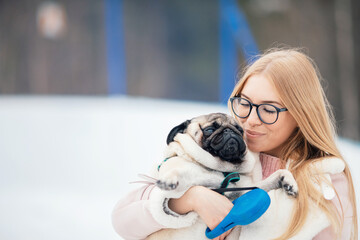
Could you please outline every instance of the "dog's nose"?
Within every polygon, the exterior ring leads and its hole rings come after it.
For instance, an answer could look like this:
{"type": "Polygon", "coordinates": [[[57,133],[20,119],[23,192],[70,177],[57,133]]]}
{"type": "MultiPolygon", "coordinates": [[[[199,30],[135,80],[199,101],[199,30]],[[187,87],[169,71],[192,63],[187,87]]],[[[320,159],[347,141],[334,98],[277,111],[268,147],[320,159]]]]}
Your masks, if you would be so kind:
{"type": "Polygon", "coordinates": [[[238,145],[239,145],[237,141],[234,139],[230,139],[226,144],[226,149],[228,153],[232,154],[236,153],[238,149],[238,145]]]}
{"type": "Polygon", "coordinates": [[[230,137],[223,146],[221,150],[219,151],[219,155],[223,160],[228,161],[234,163],[240,163],[243,155],[246,150],[246,146],[241,139],[240,139],[236,137],[230,137]]]}

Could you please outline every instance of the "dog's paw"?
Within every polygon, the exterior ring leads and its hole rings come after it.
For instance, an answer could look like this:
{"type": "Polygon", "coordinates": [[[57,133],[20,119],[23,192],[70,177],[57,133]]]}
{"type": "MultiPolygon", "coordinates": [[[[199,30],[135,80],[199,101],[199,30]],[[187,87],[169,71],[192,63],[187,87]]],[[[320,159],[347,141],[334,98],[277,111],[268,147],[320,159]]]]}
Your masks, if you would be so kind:
{"type": "Polygon", "coordinates": [[[288,195],[293,197],[297,197],[298,193],[298,187],[296,182],[294,178],[290,172],[284,172],[284,173],[280,175],[278,185],[279,183],[279,187],[283,189],[288,195]]]}
{"type": "Polygon", "coordinates": [[[170,183],[165,181],[158,180],[156,183],[156,186],[163,190],[173,190],[177,188],[178,184],[178,182],[174,183],[170,183]]]}
{"type": "Polygon", "coordinates": [[[156,182],[156,186],[163,190],[168,190],[166,191],[174,190],[178,187],[179,183],[178,178],[176,177],[173,177],[169,178],[160,179],[156,182]]]}

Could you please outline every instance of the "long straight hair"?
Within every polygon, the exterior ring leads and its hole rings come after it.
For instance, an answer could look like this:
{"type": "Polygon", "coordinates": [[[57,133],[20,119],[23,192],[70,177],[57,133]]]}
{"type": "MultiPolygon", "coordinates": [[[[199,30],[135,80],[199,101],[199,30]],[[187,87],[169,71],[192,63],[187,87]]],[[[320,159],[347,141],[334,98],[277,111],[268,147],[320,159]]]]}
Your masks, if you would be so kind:
{"type": "MultiPolygon", "coordinates": [[[[344,172],[348,182],[349,190],[349,197],[354,212],[352,224],[352,239],[357,240],[358,235],[356,206],[354,186],[348,165],[341,155],[335,143],[336,132],[334,115],[321,85],[321,78],[316,66],[312,60],[299,49],[271,49],[246,68],[244,73],[232,92],[231,97],[238,96],[241,92],[247,80],[254,75],[261,75],[266,77],[273,85],[277,91],[282,102],[296,121],[298,125],[282,149],[279,157],[285,162],[291,158],[289,169],[295,177],[299,187],[299,193],[296,201],[292,219],[288,228],[278,239],[287,239],[295,235],[300,231],[305,222],[311,201],[324,211],[330,220],[333,231],[340,237],[344,217],[342,212],[340,215],[330,200],[326,200],[312,182],[313,176],[310,170],[312,163],[319,161],[327,157],[335,157],[343,160],[346,166],[344,172]]],[[[326,181],[326,178],[318,177],[317,182],[326,181]]],[[[231,109],[230,102],[228,102],[229,109],[231,109]]]]}

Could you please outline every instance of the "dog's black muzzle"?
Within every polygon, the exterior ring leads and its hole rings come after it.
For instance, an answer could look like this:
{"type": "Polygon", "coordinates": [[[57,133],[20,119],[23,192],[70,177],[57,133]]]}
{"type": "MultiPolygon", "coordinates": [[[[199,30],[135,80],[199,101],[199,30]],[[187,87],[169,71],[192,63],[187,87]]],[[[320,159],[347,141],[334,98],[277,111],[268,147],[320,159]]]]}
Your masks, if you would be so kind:
{"type": "Polygon", "coordinates": [[[210,153],[217,156],[226,161],[233,163],[241,163],[243,157],[246,151],[246,146],[243,140],[243,137],[229,128],[225,128],[224,130],[212,138],[208,144],[207,149],[210,153]]]}

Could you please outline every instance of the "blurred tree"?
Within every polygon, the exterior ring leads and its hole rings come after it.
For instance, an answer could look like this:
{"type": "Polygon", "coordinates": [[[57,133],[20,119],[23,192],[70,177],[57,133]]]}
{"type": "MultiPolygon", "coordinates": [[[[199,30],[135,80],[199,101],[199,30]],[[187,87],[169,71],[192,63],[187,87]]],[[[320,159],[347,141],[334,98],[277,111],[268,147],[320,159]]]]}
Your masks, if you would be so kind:
{"type": "Polygon", "coordinates": [[[64,0],[58,1],[64,9],[67,19],[67,30],[63,35],[55,38],[48,38],[41,32],[37,25],[37,12],[45,1],[41,0],[24,0],[20,1],[0,1],[0,8],[0,93],[5,94],[107,94],[105,60],[103,5],[102,1],[90,0],[85,3],[81,1],[64,0]]]}
{"type": "Polygon", "coordinates": [[[359,121],[359,93],[358,84],[356,80],[355,72],[354,37],[352,26],[351,4],[351,0],[335,0],[335,14],[336,29],[335,33],[337,45],[336,50],[337,48],[338,73],[339,91],[341,106],[343,115],[341,127],[342,135],[354,139],[359,139],[360,132],[359,121]]]}
{"type": "MultiPolygon", "coordinates": [[[[350,5],[352,21],[351,20],[352,25],[353,39],[353,43],[354,51],[353,49],[354,59],[354,64],[353,62],[354,70],[354,79],[353,83],[354,85],[352,86],[357,96],[357,103],[354,107],[357,109],[355,110],[358,114],[357,117],[357,121],[355,121],[355,123],[359,128],[360,122],[360,99],[359,95],[360,91],[360,67],[359,69],[360,63],[360,9],[360,2],[357,0],[351,0],[350,5]]],[[[359,140],[360,131],[357,131],[357,135],[356,139],[359,140]]]]}

